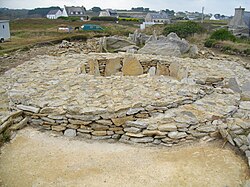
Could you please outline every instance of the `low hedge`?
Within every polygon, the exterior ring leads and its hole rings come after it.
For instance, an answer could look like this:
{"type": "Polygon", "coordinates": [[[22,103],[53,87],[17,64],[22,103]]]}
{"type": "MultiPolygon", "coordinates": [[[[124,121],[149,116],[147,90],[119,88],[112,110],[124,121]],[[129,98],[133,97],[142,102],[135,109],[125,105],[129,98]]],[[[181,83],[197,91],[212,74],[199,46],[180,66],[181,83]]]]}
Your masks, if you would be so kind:
{"type": "Polygon", "coordinates": [[[92,17],[91,20],[94,21],[118,21],[118,18],[114,17],[92,17]]]}

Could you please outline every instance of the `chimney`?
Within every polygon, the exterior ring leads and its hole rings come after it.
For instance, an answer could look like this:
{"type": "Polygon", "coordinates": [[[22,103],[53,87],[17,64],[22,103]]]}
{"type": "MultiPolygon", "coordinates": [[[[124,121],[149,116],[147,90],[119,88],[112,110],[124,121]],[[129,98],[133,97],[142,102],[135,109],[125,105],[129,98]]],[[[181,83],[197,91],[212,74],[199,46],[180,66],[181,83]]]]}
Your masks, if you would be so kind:
{"type": "Polygon", "coordinates": [[[237,16],[239,18],[243,18],[244,14],[245,8],[243,8],[240,6],[239,8],[235,8],[235,16],[237,16]]]}
{"type": "Polygon", "coordinates": [[[240,26],[240,27],[244,26],[242,27],[246,26],[245,22],[244,21],[244,14],[245,8],[239,7],[240,8],[235,8],[235,14],[233,18],[230,23],[230,25],[238,27],[240,26]]]}

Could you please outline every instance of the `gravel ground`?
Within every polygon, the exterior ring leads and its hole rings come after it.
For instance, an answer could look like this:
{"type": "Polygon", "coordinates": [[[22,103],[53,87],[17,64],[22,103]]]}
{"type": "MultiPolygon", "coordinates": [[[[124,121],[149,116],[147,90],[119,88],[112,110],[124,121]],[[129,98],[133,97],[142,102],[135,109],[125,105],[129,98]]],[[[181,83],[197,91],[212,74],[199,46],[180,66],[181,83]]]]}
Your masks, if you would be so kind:
{"type": "Polygon", "coordinates": [[[107,186],[187,186],[198,187],[203,186],[230,187],[241,186],[244,181],[249,178],[248,169],[246,162],[232,150],[228,148],[221,149],[221,143],[203,143],[182,147],[173,148],[157,147],[148,147],[137,145],[128,145],[120,143],[112,143],[72,139],[55,135],[48,132],[43,133],[31,128],[27,128],[18,132],[17,136],[10,143],[5,145],[1,150],[0,159],[0,186],[15,187],[54,187],[107,186]]]}

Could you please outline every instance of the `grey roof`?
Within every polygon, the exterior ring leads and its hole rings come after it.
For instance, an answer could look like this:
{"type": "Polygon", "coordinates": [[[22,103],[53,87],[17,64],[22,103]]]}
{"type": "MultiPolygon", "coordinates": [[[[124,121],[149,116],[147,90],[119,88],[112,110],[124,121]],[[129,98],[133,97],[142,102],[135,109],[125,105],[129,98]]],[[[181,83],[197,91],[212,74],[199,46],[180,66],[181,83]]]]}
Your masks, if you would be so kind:
{"type": "MultiPolygon", "coordinates": [[[[71,12],[83,12],[84,15],[86,12],[86,8],[82,6],[81,7],[79,6],[70,6],[72,7],[65,6],[66,11],[68,15],[71,15],[71,12]]],[[[77,14],[75,15],[74,13],[74,16],[77,16],[77,14]]]]}
{"type": "Polygon", "coordinates": [[[59,10],[60,9],[56,9],[54,10],[50,10],[47,15],[55,15],[59,10]]]}
{"type": "Polygon", "coordinates": [[[1,23],[9,22],[9,20],[0,20],[0,24],[1,23]]]}
{"type": "Polygon", "coordinates": [[[168,19],[168,15],[164,13],[148,13],[151,17],[153,19],[168,19]]]}
{"type": "Polygon", "coordinates": [[[111,16],[117,15],[117,11],[116,10],[108,9],[107,10],[111,16]]]}

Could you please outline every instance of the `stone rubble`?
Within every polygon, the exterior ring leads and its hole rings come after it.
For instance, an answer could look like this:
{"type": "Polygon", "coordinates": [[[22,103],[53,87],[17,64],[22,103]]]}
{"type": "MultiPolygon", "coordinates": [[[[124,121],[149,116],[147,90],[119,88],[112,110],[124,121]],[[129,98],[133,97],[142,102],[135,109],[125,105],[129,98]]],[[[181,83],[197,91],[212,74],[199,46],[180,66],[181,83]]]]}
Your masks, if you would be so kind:
{"type": "Polygon", "coordinates": [[[77,136],[99,140],[115,140],[130,143],[146,143],[155,145],[172,146],[189,142],[203,140],[209,141],[221,137],[226,141],[242,150],[250,161],[250,115],[249,86],[250,72],[237,62],[223,58],[219,59],[196,59],[172,57],[156,55],[119,53],[114,54],[106,53],[64,54],[58,56],[44,55],[30,60],[21,65],[8,71],[0,77],[1,91],[0,133],[4,132],[7,128],[19,129],[28,124],[42,129],[55,131],[70,137],[77,136]],[[10,115],[11,110],[23,110],[10,115]]]}

